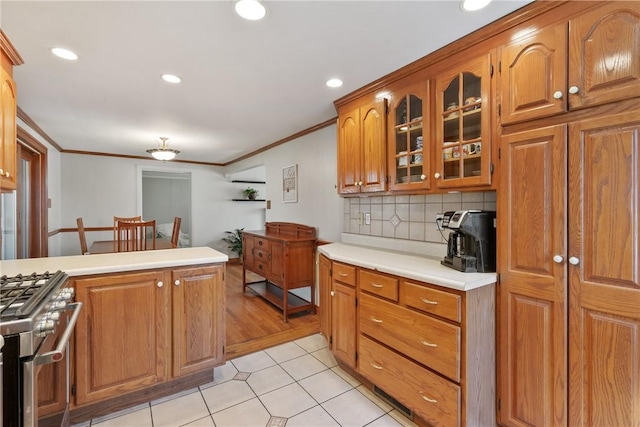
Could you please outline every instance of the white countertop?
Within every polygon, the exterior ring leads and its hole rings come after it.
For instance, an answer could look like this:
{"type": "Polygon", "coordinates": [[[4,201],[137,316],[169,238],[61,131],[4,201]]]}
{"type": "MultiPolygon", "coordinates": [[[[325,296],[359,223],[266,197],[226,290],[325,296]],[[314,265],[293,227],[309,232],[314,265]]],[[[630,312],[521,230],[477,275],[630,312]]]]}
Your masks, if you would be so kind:
{"type": "Polygon", "coordinates": [[[440,259],[398,252],[342,243],[333,243],[317,247],[319,251],[335,261],[339,261],[366,268],[407,278],[421,281],[453,289],[466,291],[495,283],[497,279],[496,273],[463,273],[440,264],[440,259]]]}
{"type": "Polygon", "coordinates": [[[19,274],[42,273],[46,271],[54,272],[60,270],[71,276],[75,276],[140,270],[169,267],[175,267],[211,263],[228,262],[228,256],[209,247],[193,247],[191,248],[184,248],[101,254],[38,258],[0,261],[0,275],[6,275],[11,276],[19,274]]]}

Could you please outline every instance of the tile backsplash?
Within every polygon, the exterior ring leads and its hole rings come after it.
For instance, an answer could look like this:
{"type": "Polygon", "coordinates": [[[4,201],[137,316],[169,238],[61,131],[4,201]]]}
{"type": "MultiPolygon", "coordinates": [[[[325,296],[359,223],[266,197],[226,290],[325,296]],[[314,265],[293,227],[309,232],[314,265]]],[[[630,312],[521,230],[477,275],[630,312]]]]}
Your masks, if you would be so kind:
{"type": "Polygon", "coordinates": [[[451,211],[466,209],[473,209],[496,210],[496,191],[479,192],[453,193],[429,195],[409,195],[344,198],[344,209],[343,232],[352,234],[437,243],[445,243],[449,230],[441,231],[436,230],[435,214],[451,211]],[[365,213],[370,213],[371,220],[369,225],[365,224],[365,213]]]}

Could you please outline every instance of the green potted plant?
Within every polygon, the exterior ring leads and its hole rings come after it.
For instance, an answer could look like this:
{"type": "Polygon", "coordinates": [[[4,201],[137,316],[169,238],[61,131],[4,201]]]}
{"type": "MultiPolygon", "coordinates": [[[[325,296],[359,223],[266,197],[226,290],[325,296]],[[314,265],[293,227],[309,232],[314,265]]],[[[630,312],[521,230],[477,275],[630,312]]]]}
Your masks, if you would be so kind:
{"type": "Polygon", "coordinates": [[[240,229],[236,229],[233,231],[224,231],[228,235],[222,239],[230,244],[228,248],[237,253],[240,259],[242,259],[242,248],[243,250],[242,233],[244,228],[240,229]]]}
{"type": "Polygon", "coordinates": [[[249,187],[243,191],[243,192],[246,197],[251,200],[255,200],[257,196],[258,192],[256,189],[249,187]]]}

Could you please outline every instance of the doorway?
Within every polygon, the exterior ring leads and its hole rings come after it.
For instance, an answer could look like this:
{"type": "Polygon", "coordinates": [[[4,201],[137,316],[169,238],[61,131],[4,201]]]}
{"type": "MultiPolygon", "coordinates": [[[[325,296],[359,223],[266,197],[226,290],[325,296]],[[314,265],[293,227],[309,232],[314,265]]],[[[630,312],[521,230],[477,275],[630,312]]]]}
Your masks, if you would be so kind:
{"type": "Polygon", "coordinates": [[[191,247],[191,173],[155,170],[141,170],[141,192],[139,200],[141,216],[146,219],[155,219],[158,237],[171,239],[174,217],[182,218],[180,237],[178,247],[191,247]]]}

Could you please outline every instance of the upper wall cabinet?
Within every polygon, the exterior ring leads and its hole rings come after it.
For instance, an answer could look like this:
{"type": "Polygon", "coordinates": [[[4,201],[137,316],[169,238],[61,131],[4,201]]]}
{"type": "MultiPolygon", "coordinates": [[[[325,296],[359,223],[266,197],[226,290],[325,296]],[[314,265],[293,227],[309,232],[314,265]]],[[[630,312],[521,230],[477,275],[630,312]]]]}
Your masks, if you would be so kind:
{"type": "Polygon", "coordinates": [[[337,161],[338,189],[339,194],[353,194],[357,193],[385,191],[386,183],[386,115],[387,99],[380,99],[365,103],[349,104],[339,108],[337,161]]]}
{"type": "Polygon", "coordinates": [[[435,143],[436,167],[434,175],[436,185],[441,188],[450,188],[491,184],[491,135],[490,90],[491,68],[490,55],[487,54],[456,68],[440,74],[436,81],[436,138],[435,143]]]}
{"type": "Polygon", "coordinates": [[[429,81],[420,81],[404,88],[392,91],[389,120],[389,167],[390,177],[389,190],[398,190],[429,189],[430,163],[431,154],[430,133],[429,131],[432,119],[429,113],[429,81]]]}
{"type": "Polygon", "coordinates": [[[568,111],[640,96],[640,42],[640,2],[605,2],[600,6],[590,9],[565,22],[549,26],[528,34],[499,49],[501,123],[506,124],[544,117],[568,111]]]}
{"type": "Polygon", "coordinates": [[[17,144],[16,140],[17,130],[16,126],[17,100],[16,86],[11,76],[10,72],[11,65],[6,65],[8,62],[3,52],[2,62],[3,66],[0,70],[0,184],[0,189],[9,191],[16,189],[16,166],[17,144]]]}

